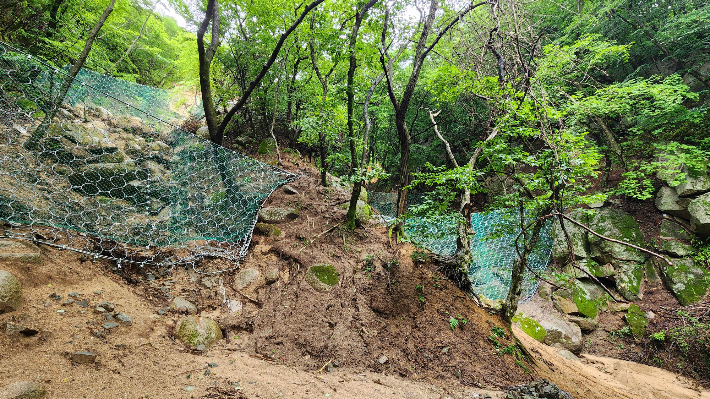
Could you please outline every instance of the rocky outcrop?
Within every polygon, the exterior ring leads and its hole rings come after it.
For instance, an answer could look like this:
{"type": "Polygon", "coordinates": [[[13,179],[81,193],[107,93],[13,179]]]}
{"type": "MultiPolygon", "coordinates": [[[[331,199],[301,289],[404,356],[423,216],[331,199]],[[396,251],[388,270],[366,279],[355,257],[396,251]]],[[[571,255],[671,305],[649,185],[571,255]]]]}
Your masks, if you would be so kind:
{"type": "MultiPolygon", "coordinates": [[[[577,226],[567,220],[564,225],[569,235],[574,251],[575,258],[579,266],[596,277],[609,277],[614,279],[618,291],[628,300],[638,299],[641,284],[644,272],[644,264],[647,258],[644,252],[622,244],[603,239],[577,226]]],[[[644,243],[643,235],[638,225],[631,215],[621,210],[609,208],[602,208],[589,211],[574,210],[568,215],[573,219],[588,226],[597,233],[610,238],[643,247],[644,243]]],[[[567,270],[576,277],[587,277],[585,273],[571,268],[569,245],[560,225],[556,220],[553,230],[554,243],[552,255],[557,262],[567,266],[567,270]]]]}

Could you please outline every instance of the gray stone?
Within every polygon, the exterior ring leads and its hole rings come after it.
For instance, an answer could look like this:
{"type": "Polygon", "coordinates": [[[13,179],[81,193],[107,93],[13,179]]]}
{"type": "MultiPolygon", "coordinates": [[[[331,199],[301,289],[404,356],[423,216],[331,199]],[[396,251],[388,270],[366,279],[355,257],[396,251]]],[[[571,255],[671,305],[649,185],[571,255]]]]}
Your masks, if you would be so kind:
{"type": "Polygon", "coordinates": [[[5,399],[33,399],[45,397],[46,392],[42,385],[38,383],[30,381],[18,381],[7,386],[0,390],[0,398],[5,399]]]}
{"type": "Polygon", "coordinates": [[[689,172],[687,168],[683,166],[682,171],[685,175],[685,181],[674,188],[677,193],[680,197],[686,197],[706,193],[710,190],[710,179],[704,170],[695,173],[689,172]]]}
{"type": "Polygon", "coordinates": [[[95,308],[94,309],[94,313],[102,314],[107,312],[107,310],[105,308],[98,306],[95,308]]]}
{"type": "Polygon", "coordinates": [[[378,363],[380,364],[384,364],[388,361],[388,357],[386,355],[382,355],[379,359],[378,357],[378,363]]]}
{"type": "Polygon", "coordinates": [[[568,320],[579,326],[582,332],[587,333],[592,332],[597,329],[597,324],[596,320],[584,317],[573,316],[569,316],[568,320]]]}
{"type": "Polygon", "coordinates": [[[99,306],[105,309],[110,312],[111,312],[115,310],[115,304],[111,302],[107,302],[105,301],[101,303],[100,302],[99,306]]]}
{"type": "MultiPolygon", "coordinates": [[[[607,237],[633,244],[642,247],[644,243],[643,235],[637,223],[632,216],[622,210],[610,208],[603,208],[595,211],[590,221],[590,227],[598,233],[607,237]]],[[[599,262],[604,263],[613,263],[617,260],[632,261],[641,263],[645,262],[647,255],[643,252],[628,246],[606,240],[589,233],[589,241],[592,248],[592,257],[599,262]]]]}
{"type": "Polygon", "coordinates": [[[561,347],[575,353],[580,353],[582,346],[582,335],[580,327],[576,324],[570,323],[558,317],[550,317],[539,321],[540,325],[544,328],[547,333],[544,339],[544,343],[551,346],[561,347]]]}
{"type": "Polygon", "coordinates": [[[0,260],[27,262],[39,262],[41,258],[41,253],[39,248],[30,242],[22,242],[7,240],[0,240],[0,260]]]}
{"type": "Polygon", "coordinates": [[[710,237],[710,193],[706,193],[691,201],[688,207],[688,210],[690,214],[691,228],[697,235],[705,238],[710,237]]]}
{"type": "Polygon", "coordinates": [[[240,291],[246,288],[256,281],[260,274],[258,270],[252,268],[248,268],[240,271],[235,277],[235,281],[233,286],[235,290],[240,291]]]}
{"type": "Polygon", "coordinates": [[[206,350],[217,341],[223,338],[223,336],[218,324],[213,320],[195,316],[187,316],[179,321],[176,327],[175,336],[189,348],[196,349],[201,346],[206,350]]]}
{"type": "Polygon", "coordinates": [[[562,349],[556,352],[563,357],[569,360],[577,361],[581,361],[580,360],[576,355],[569,351],[565,349],[562,349]]]}
{"type": "Polygon", "coordinates": [[[298,215],[295,209],[291,208],[265,207],[258,211],[258,221],[262,223],[269,223],[274,224],[278,223],[287,222],[295,219],[298,215]]]}
{"type": "Polygon", "coordinates": [[[89,306],[88,300],[84,299],[83,300],[77,301],[74,303],[78,306],[85,308],[89,306]]]}
{"type": "Polygon", "coordinates": [[[10,336],[17,335],[21,335],[27,337],[36,335],[39,331],[33,328],[25,326],[26,325],[11,322],[7,322],[5,326],[5,334],[10,336]]]}
{"type": "Polygon", "coordinates": [[[687,209],[690,202],[690,200],[686,198],[680,198],[675,190],[667,186],[663,186],[658,192],[656,196],[655,203],[656,207],[662,212],[685,219],[689,219],[690,215],[687,209]]]}
{"type": "Polygon", "coordinates": [[[691,245],[685,244],[675,240],[661,240],[661,252],[668,254],[675,257],[684,257],[689,256],[695,252],[694,248],[691,245]]]}
{"type": "Polygon", "coordinates": [[[279,280],[279,270],[276,268],[272,268],[274,269],[270,269],[265,272],[265,280],[267,284],[272,284],[279,280]]]}
{"type": "Polygon", "coordinates": [[[573,301],[563,297],[555,295],[553,298],[553,302],[556,308],[561,312],[567,314],[575,314],[579,312],[577,305],[573,301]]]}
{"type": "Polygon", "coordinates": [[[196,388],[196,386],[185,386],[183,389],[183,391],[188,392],[193,392],[196,388]]]}
{"type": "Polygon", "coordinates": [[[92,363],[94,363],[96,359],[96,355],[89,351],[78,351],[80,352],[76,352],[71,355],[71,359],[73,362],[85,364],[92,363]]]}
{"type": "Polygon", "coordinates": [[[182,313],[193,314],[191,315],[197,314],[197,307],[192,303],[184,298],[180,297],[174,297],[169,306],[169,309],[178,312],[182,313]]]}
{"type": "Polygon", "coordinates": [[[694,260],[690,258],[675,259],[671,258],[673,265],[669,265],[662,261],[658,262],[661,273],[661,277],[667,286],[678,300],[682,306],[686,306],[699,301],[706,295],[710,284],[710,272],[699,265],[695,264],[694,260]]]}
{"type": "Polygon", "coordinates": [[[298,195],[299,193],[296,189],[289,185],[285,185],[284,187],[283,185],[283,190],[286,194],[293,195],[298,195]]]}
{"type": "Polygon", "coordinates": [[[10,273],[0,269],[0,313],[17,310],[22,305],[22,288],[20,282],[10,273]]]}
{"type": "Polygon", "coordinates": [[[132,320],[131,317],[123,313],[120,313],[115,316],[118,321],[122,324],[126,325],[130,325],[132,324],[132,320]]]}
{"type": "Polygon", "coordinates": [[[691,236],[685,227],[680,224],[670,220],[664,219],[661,223],[659,235],[661,239],[674,239],[686,241],[691,239],[691,236]]]}
{"type": "Polygon", "coordinates": [[[103,326],[104,329],[110,329],[115,328],[119,326],[120,325],[114,322],[106,322],[108,323],[104,323],[103,326]]]}

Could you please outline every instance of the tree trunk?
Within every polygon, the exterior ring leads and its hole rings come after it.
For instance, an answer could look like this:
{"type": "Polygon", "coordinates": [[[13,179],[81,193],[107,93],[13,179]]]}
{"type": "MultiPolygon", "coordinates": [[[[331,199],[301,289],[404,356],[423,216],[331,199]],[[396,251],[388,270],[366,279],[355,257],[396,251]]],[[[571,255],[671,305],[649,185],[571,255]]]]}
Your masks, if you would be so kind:
{"type": "Polygon", "coordinates": [[[209,0],[207,6],[204,18],[197,32],[197,40],[199,64],[199,79],[206,121],[211,141],[216,144],[221,145],[222,141],[217,135],[217,116],[212,94],[210,77],[211,63],[219,45],[219,26],[220,22],[219,11],[219,5],[217,0],[209,0]],[[205,49],[204,36],[210,23],[212,24],[212,31],[210,45],[205,49]]]}
{"type": "MultiPolygon", "coordinates": [[[[356,45],[360,26],[365,15],[370,8],[376,4],[378,0],[370,0],[359,13],[356,9],[355,22],[350,36],[349,49],[350,53],[346,92],[347,94],[347,117],[348,133],[351,157],[351,174],[357,174],[359,168],[355,144],[354,123],[354,78],[357,65],[356,51],[356,45]]],[[[354,184],[346,219],[346,227],[350,229],[354,229],[356,224],[356,209],[362,186],[362,182],[359,178],[354,184]]],[[[363,148],[363,154],[366,150],[367,142],[363,148]]],[[[367,161],[363,158],[362,166],[367,161]]]]}
{"type": "MultiPolygon", "coordinates": [[[[522,289],[522,282],[528,263],[528,258],[536,246],[539,240],[541,230],[546,220],[542,219],[534,223],[532,234],[528,235],[525,231],[523,232],[524,246],[522,254],[518,251],[518,257],[514,262],[511,274],[511,284],[505,301],[502,307],[502,317],[505,322],[510,324],[516,312],[522,289]]],[[[521,205],[521,225],[524,229],[524,210],[521,205]]]]}
{"type": "Polygon", "coordinates": [[[45,117],[26,142],[24,147],[30,150],[38,150],[40,141],[45,135],[60,106],[64,100],[80,70],[81,70],[90,52],[94,42],[109,15],[112,13],[115,2],[115,0],[110,0],[109,4],[91,31],[86,41],[82,52],[73,66],[61,87],[58,95],[52,102],[53,104],[46,113],[45,117]]]}
{"type": "Polygon", "coordinates": [[[112,66],[109,71],[115,71],[117,67],[131,52],[134,48],[138,41],[142,36],[146,25],[152,14],[149,12],[147,17],[142,26],[139,33],[133,41],[126,51],[112,66]]]}

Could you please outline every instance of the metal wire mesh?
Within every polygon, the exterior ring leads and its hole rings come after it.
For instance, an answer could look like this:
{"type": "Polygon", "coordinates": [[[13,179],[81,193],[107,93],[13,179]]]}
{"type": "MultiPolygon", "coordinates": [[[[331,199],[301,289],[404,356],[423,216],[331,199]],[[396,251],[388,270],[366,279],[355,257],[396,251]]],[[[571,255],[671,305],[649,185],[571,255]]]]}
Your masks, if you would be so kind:
{"type": "Polygon", "coordinates": [[[154,91],[112,78],[95,78],[95,73],[83,72],[73,81],[66,96],[61,99],[62,85],[70,79],[65,72],[8,45],[0,43],[0,221],[5,222],[4,234],[9,237],[30,239],[113,260],[120,265],[125,262],[163,267],[184,264],[195,266],[204,258],[226,259],[221,270],[236,268],[246,254],[260,207],[274,190],[299,176],[259,162],[206,141],[163,120],[165,103],[154,91]],[[93,82],[101,82],[101,90],[82,80],[80,76],[94,76],[93,82]]]}
{"type": "MultiPolygon", "coordinates": [[[[493,300],[504,299],[509,291],[513,263],[518,256],[513,239],[520,233],[519,225],[520,215],[518,210],[502,210],[472,214],[472,226],[475,233],[471,246],[473,261],[469,269],[469,277],[476,293],[493,300]]],[[[456,249],[456,218],[453,214],[426,218],[414,217],[408,218],[405,224],[405,231],[410,239],[419,246],[441,255],[452,255],[456,249]]],[[[545,271],[549,263],[553,241],[551,233],[552,224],[547,222],[540,232],[540,240],[528,258],[528,267],[539,274],[545,271]]],[[[396,194],[371,192],[370,197],[370,205],[382,214],[382,220],[388,221],[394,219],[396,194]]],[[[530,270],[526,270],[523,279],[521,301],[531,299],[540,283],[530,270]]]]}

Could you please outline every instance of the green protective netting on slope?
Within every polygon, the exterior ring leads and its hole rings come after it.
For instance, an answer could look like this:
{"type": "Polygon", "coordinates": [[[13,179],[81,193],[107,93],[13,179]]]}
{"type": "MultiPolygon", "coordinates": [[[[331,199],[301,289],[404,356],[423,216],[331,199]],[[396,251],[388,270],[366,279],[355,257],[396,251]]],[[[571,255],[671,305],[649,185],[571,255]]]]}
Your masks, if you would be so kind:
{"type": "MultiPolygon", "coordinates": [[[[260,207],[274,190],[299,177],[213,144],[162,120],[159,110],[135,91],[130,98],[133,104],[116,95],[135,85],[111,78],[101,79],[102,91],[78,78],[74,80],[64,102],[55,105],[61,85],[67,78],[66,73],[10,46],[0,43],[0,221],[5,222],[4,234],[9,237],[29,239],[115,260],[119,264],[127,262],[158,266],[193,265],[208,257],[227,260],[222,269],[236,268],[246,254],[260,207]],[[39,128],[47,115],[56,114],[45,130],[39,128]],[[109,84],[112,80],[120,87],[114,92],[109,84]]],[[[143,91],[161,107],[166,103],[154,99],[163,97],[143,91]]],[[[79,76],[93,76],[87,72],[79,76]]]]}
{"type": "MultiPolygon", "coordinates": [[[[469,277],[476,293],[493,300],[505,299],[510,285],[512,264],[518,256],[513,240],[519,233],[520,214],[515,209],[472,214],[472,226],[475,233],[472,242],[472,254],[474,258],[469,269],[469,277]]],[[[410,218],[406,221],[405,230],[408,236],[414,243],[435,253],[443,255],[452,255],[456,249],[456,218],[452,215],[433,218],[410,218]]],[[[537,274],[543,273],[549,264],[553,241],[551,233],[552,224],[548,221],[540,232],[540,241],[528,258],[529,266],[537,274]]],[[[372,192],[369,195],[370,205],[381,213],[381,219],[385,221],[394,219],[396,194],[372,192]]],[[[528,300],[534,295],[539,282],[531,270],[526,270],[523,280],[521,300],[528,300]]],[[[407,205],[415,205],[421,196],[414,195],[407,205]]]]}

